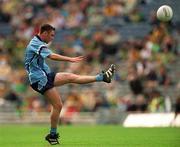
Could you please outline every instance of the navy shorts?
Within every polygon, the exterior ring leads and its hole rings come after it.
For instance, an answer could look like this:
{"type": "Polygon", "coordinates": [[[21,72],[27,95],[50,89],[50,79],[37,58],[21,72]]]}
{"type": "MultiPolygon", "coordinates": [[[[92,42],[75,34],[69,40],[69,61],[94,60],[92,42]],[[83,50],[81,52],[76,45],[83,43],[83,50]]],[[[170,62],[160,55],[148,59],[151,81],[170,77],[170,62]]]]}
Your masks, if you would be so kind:
{"type": "Polygon", "coordinates": [[[47,80],[48,80],[45,86],[40,90],[38,88],[38,82],[32,84],[31,87],[36,91],[42,94],[42,95],[48,90],[54,87],[54,83],[55,75],[57,75],[53,72],[52,72],[48,74],[47,75],[47,80]]]}

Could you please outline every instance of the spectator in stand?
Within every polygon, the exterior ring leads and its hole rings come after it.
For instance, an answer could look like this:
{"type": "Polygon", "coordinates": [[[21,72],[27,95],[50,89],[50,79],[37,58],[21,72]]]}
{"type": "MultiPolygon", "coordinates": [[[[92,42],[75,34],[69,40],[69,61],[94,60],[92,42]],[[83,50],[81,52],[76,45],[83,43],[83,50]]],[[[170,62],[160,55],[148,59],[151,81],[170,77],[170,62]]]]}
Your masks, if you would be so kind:
{"type": "Polygon", "coordinates": [[[174,118],[171,123],[171,125],[174,125],[175,121],[177,117],[180,113],[180,96],[178,96],[175,103],[174,107],[174,111],[175,113],[174,118]]]}
{"type": "Polygon", "coordinates": [[[71,123],[71,119],[78,113],[79,113],[82,108],[82,103],[80,95],[79,95],[75,92],[71,91],[67,97],[65,102],[64,105],[62,112],[62,115],[60,119],[60,123],[66,124],[70,124],[71,123]]]}
{"type": "Polygon", "coordinates": [[[142,82],[139,76],[138,75],[136,70],[132,68],[131,67],[127,78],[127,79],[129,82],[129,84],[130,88],[134,95],[142,94],[143,92],[143,87],[142,82]]]}
{"type": "Polygon", "coordinates": [[[148,106],[149,112],[164,112],[164,99],[162,95],[159,91],[155,90],[154,90],[150,92],[149,95],[149,105],[148,106]]]}
{"type": "Polygon", "coordinates": [[[120,36],[113,28],[109,28],[106,30],[105,31],[103,35],[104,36],[103,39],[101,46],[101,52],[100,57],[101,55],[101,61],[104,62],[107,58],[109,56],[111,57],[116,55],[117,51],[118,52],[120,40],[120,36]]]}
{"type": "Polygon", "coordinates": [[[175,108],[175,117],[174,120],[176,118],[179,113],[180,115],[180,96],[176,99],[175,108]]]}
{"type": "Polygon", "coordinates": [[[162,85],[166,87],[171,84],[171,81],[169,76],[168,76],[166,67],[162,65],[159,70],[158,79],[159,85],[162,85]]]}
{"type": "Polygon", "coordinates": [[[146,87],[147,85],[147,88],[151,89],[155,89],[157,87],[158,83],[158,76],[155,69],[151,69],[149,73],[148,73],[146,77],[147,83],[146,87]]]}

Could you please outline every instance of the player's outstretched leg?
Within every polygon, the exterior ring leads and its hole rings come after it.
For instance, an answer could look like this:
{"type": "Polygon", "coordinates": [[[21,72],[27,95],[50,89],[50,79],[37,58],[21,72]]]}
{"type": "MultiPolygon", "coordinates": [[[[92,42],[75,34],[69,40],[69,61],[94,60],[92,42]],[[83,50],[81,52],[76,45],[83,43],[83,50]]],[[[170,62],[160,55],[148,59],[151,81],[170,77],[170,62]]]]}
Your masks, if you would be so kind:
{"type": "Polygon", "coordinates": [[[104,71],[103,71],[99,74],[95,76],[82,75],[78,75],[71,73],[57,73],[55,78],[54,85],[56,86],[60,86],[68,83],[85,84],[95,82],[101,82],[103,81],[107,83],[111,83],[111,81],[113,77],[115,70],[115,66],[113,63],[109,68],[108,70],[104,71]]]}

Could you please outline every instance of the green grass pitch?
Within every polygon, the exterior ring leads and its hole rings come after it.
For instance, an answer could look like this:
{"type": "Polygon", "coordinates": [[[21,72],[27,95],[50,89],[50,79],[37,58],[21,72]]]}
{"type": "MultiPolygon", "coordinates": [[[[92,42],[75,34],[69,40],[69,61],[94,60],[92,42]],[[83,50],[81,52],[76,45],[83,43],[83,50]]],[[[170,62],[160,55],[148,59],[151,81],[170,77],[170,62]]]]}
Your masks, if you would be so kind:
{"type": "MultiPolygon", "coordinates": [[[[180,147],[180,128],[124,128],[118,125],[82,126],[77,126],[71,125],[73,126],[60,126],[58,130],[60,134],[61,138],[61,144],[55,146],[68,147],[180,147]]],[[[0,125],[0,147],[49,147],[50,145],[44,140],[44,136],[48,133],[49,129],[48,125],[0,125]]]]}

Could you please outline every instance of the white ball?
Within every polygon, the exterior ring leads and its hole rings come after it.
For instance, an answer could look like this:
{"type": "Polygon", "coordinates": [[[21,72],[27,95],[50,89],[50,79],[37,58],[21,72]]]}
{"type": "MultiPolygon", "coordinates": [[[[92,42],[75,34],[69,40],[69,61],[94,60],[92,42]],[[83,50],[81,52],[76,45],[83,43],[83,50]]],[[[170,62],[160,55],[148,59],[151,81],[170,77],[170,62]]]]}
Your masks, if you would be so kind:
{"type": "Polygon", "coordinates": [[[157,18],[161,21],[162,21],[166,22],[171,20],[173,16],[173,12],[171,7],[167,5],[163,5],[160,7],[159,8],[157,11],[157,18]]]}

